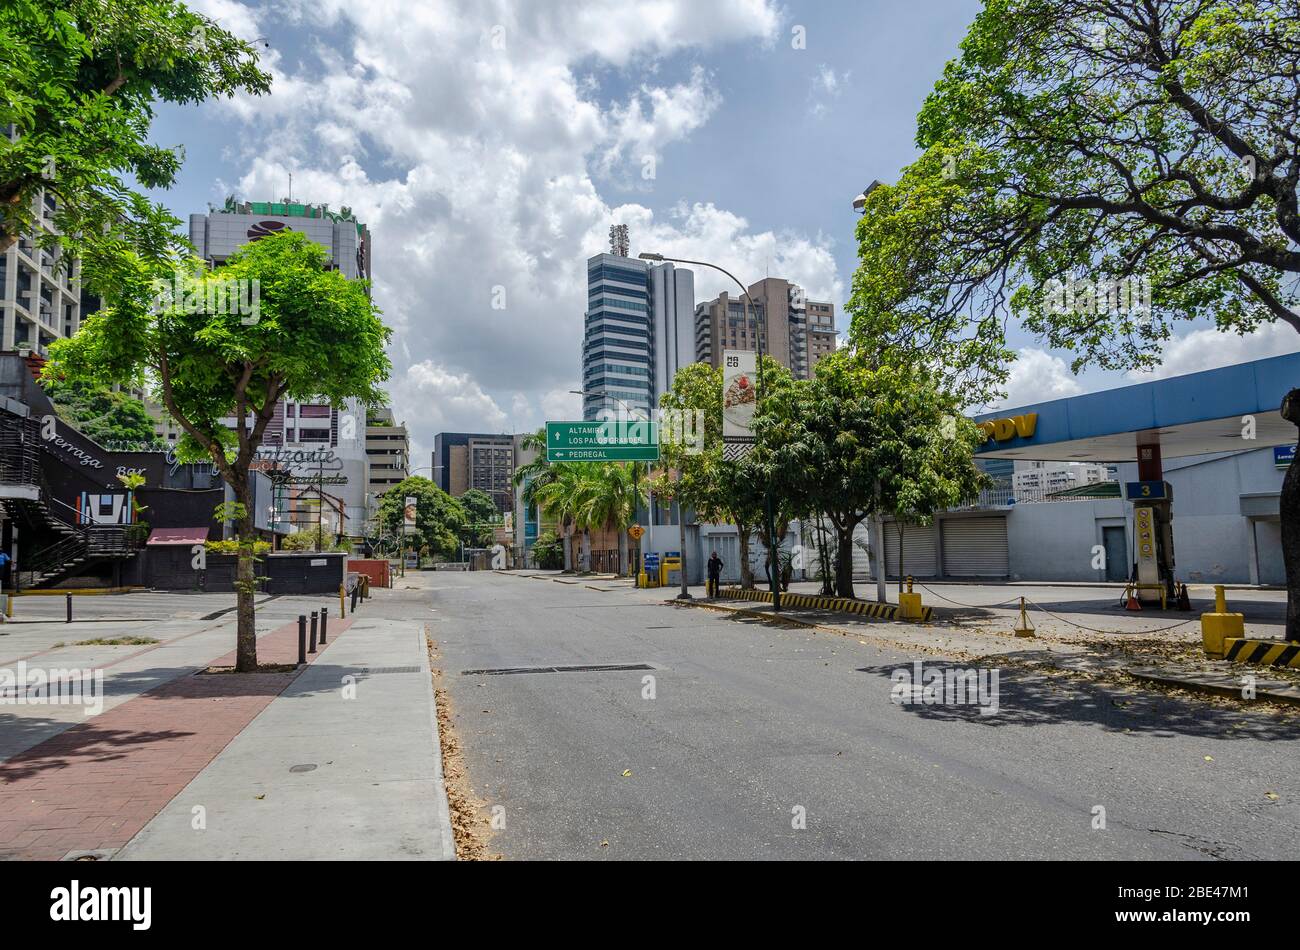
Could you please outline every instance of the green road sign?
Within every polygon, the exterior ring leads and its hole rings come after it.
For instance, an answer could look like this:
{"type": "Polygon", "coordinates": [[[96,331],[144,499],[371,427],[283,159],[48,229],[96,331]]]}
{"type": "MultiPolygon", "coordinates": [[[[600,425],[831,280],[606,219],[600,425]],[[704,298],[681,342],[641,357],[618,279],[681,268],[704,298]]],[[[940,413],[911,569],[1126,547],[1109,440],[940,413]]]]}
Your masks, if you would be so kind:
{"type": "Polygon", "coordinates": [[[570,461],[656,461],[660,458],[656,424],[651,422],[614,421],[547,422],[547,458],[549,462],[570,461]]]}

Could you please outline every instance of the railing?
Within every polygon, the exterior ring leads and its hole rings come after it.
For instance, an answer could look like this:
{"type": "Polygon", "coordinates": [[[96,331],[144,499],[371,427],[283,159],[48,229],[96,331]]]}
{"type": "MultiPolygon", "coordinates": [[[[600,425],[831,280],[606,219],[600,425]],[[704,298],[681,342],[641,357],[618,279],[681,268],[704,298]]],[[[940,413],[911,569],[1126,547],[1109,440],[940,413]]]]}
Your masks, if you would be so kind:
{"type": "Polygon", "coordinates": [[[38,443],[39,425],[35,419],[20,416],[0,409],[0,483],[8,484],[37,485],[40,478],[40,467],[38,443]]]}
{"type": "Polygon", "coordinates": [[[60,568],[79,557],[84,557],[87,553],[88,543],[84,534],[78,533],[62,539],[29,555],[22,564],[22,572],[27,578],[28,584],[36,582],[37,575],[44,575],[60,568]]]}
{"type": "Polygon", "coordinates": [[[950,510],[1008,507],[1017,504],[1060,502],[1079,502],[1108,500],[1104,497],[1077,495],[1055,496],[1060,489],[1026,488],[994,488],[983,490],[974,498],[968,500],[950,510]]]}

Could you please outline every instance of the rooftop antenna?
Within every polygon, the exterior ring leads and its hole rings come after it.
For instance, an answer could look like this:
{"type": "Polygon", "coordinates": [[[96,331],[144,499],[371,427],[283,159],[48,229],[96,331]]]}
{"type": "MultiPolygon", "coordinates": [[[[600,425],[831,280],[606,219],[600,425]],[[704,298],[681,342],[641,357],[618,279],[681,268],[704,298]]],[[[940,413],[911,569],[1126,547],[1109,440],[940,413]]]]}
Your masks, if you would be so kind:
{"type": "Polygon", "coordinates": [[[610,252],[613,256],[628,257],[630,244],[628,226],[624,224],[611,225],[609,230],[610,252]]]}

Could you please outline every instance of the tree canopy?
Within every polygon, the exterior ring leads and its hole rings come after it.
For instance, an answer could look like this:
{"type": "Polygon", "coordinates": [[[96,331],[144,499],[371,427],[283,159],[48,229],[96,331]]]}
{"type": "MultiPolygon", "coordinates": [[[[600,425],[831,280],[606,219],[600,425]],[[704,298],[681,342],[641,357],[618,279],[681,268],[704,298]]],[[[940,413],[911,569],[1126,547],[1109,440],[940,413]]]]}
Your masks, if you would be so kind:
{"type": "Polygon", "coordinates": [[[903,349],[963,384],[969,402],[985,398],[1006,378],[1005,325],[1013,313],[1052,346],[1075,350],[1075,371],[1088,363],[1111,369],[1154,365],[1175,321],[1207,317],[1223,330],[1245,333],[1278,319],[1300,330],[1296,277],[1300,272],[1297,182],[1300,177],[1300,21],[1290,5],[1269,0],[988,0],[918,117],[917,143],[924,152],[893,185],[879,187],[869,196],[858,231],[862,259],[850,303],[853,341],[864,347],[903,349]]]}
{"type": "Polygon", "coordinates": [[[176,0],[6,0],[0,7],[0,126],[15,125],[17,141],[0,136],[0,254],[33,227],[32,199],[42,189],[57,200],[52,223],[79,255],[95,264],[82,270],[84,284],[98,292],[113,288],[121,268],[130,268],[128,252],[162,260],[176,244],[177,218],[133,188],[166,188],[174,182],[182,160],[181,150],[147,142],[156,102],[191,103],[243,93],[267,93],[271,76],[259,68],[255,43],[235,36],[176,0]]]}

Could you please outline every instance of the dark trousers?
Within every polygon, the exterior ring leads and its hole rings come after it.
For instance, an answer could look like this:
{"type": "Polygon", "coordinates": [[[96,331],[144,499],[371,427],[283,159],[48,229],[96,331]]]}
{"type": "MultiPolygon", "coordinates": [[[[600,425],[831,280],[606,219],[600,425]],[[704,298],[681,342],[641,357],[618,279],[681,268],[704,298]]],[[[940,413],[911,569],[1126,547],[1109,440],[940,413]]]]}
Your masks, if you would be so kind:
{"type": "Polygon", "coordinates": [[[719,577],[710,575],[707,580],[706,591],[706,596],[713,597],[718,596],[719,590],[719,577]]]}

